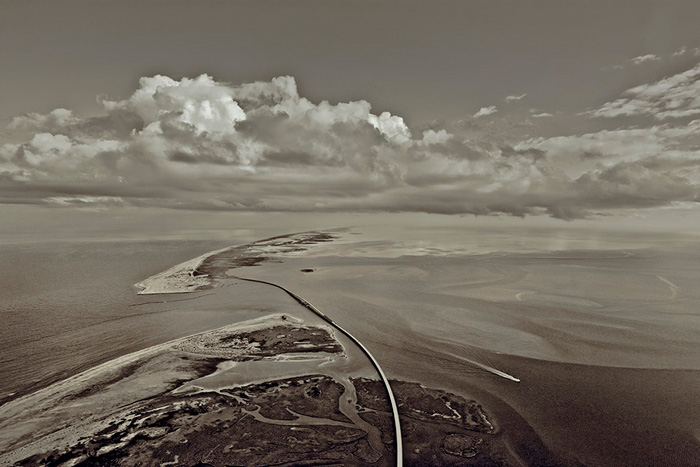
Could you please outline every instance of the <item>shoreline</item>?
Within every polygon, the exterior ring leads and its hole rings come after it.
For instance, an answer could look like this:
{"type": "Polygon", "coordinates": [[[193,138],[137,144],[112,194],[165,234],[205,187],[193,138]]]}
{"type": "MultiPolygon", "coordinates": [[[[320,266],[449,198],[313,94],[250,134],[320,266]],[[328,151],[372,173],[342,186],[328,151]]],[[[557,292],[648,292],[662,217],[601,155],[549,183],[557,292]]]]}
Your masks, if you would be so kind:
{"type": "Polygon", "coordinates": [[[224,273],[229,269],[245,266],[252,266],[271,259],[276,255],[287,256],[304,251],[308,251],[310,246],[314,246],[337,239],[337,233],[345,229],[332,229],[328,230],[315,230],[279,235],[258,240],[246,244],[230,246],[205,253],[197,257],[179,264],[136,283],[134,286],[140,290],[136,295],[172,294],[193,292],[211,287],[215,277],[209,272],[209,268],[203,268],[205,262],[222,253],[238,251],[242,254],[228,258],[223,258],[224,265],[218,265],[212,268],[219,274],[224,273]]]}
{"type": "Polygon", "coordinates": [[[188,340],[199,336],[218,331],[248,330],[261,328],[265,326],[265,321],[271,321],[282,316],[281,314],[269,314],[261,317],[234,323],[209,330],[202,331],[182,337],[174,339],[123,355],[97,365],[49,385],[31,393],[23,395],[0,406],[0,419],[5,415],[5,411],[10,410],[12,406],[29,402],[33,399],[47,398],[69,390],[82,383],[103,373],[116,370],[144,359],[152,355],[177,346],[188,340]]]}
{"type": "Polygon", "coordinates": [[[212,284],[207,275],[195,276],[194,273],[205,260],[214,255],[236,248],[234,245],[217,250],[211,251],[192,259],[176,265],[162,272],[149,277],[133,285],[139,290],[136,295],[172,294],[181,293],[189,293],[212,284]]]}
{"type": "MultiPolygon", "coordinates": [[[[251,242],[228,246],[209,251],[193,258],[177,264],[132,284],[137,289],[136,296],[157,295],[179,295],[190,294],[203,291],[211,287],[212,279],[208,274],[194,275],[198,268],[210,257],[233,250],[239,250],[243,251],[255,248],[262,249],[256,253],[263,253],[263,249],[269,249],[266,254],[290,253],[279,248],[275,249],[276,243],[284,243],[284,240],[292,240],[306,249],[314,244],[313,238],[321,233],[334,236],[345,228],[333,228],[335,229],[304,231],[272,236],[251,242]]],[[[24,388],[19,388],[0,396],[0,410],[7,405],[58,384],[69,380],[97,368],[145,349],[141,349],[123,354],[114,354],[96,365],[82,365],[63,375],[51,376],[33,381],[24,388]]],[[[169,303],[173,300],[158,300],[153,302],[137,303],[130,303],[127,307],[137,307],[154,304],[169,303]]],[[[169,340],[151,346],[167,344],[169,340]]],[[[208,332],[206,329],[198,332],[208,332]]]]}
{"type": "MultiPolygon", "coordinates": [[[[260,448],[285,433],[293,437],[296,430],[305,430],[305,436],[322,443],[321,451],[294,451],[292,462],[322,458],[347,460],[352,465],[393,466],[392,457],[403,451],[394,438],[391,409],[381,381],[347,365],[348,355],[333,329],[277,312],[165,342],[111,360],[0,408],[0,440],[3,446],[0,463],[40,466],[74,465],[92,457],[111,459],[151,456],[170,463],[175,455],[189,458],[185,465],[191,465],[197,455],[180,441],[184,435],[191,443],[209,443],[219,464],[225,459],[261,459],[260,448]],[[222,431],[236,427],[240,454],[221,449],[221,442],[208,431],[214,416],[222,431]],[[256,364],[295,365],[302,371],[273,372],[256,380],[256,364]],[[175,451],[162,452],[157,446],[166,442],[175,451]],[[316,367],[319,355],[324,357],[323,369],[316,367]],[[312,352],[310,359],[299,353],[312,352]],[[287,343],[280,348],[276,339],[287,343]]],[[[444,459],[472,458],[478,454],[492,458],[504,458],[503,438],[478,402],[416,383],[391,380],[399,389],[402,422],[413,427],[405,436],[411,456],[426,455],[425,436],[434,437],[429,450],[444,459]]],[[[274,443],[273,459],[285,459],[289,454],[286,443],[274,443]]]]}
{"type": "MultiPolygon", "coordinates": [[[[178,355],[189,355],[198,356],[191,362],[226,361],[227,357],[193,351],[187,344],[208,336],[248,333],[263,330],[281,324],[303,328],[316,326],[297,318],[280,313],[272,313],[174,339],[123,355],[105,362],[31,393],[19,397],[0,406],[0,442],[3,446],[0,461],[14,463],[22,459],[23,454],[34,446],[56,442],[77,441],[77,434],[89,431],[91,424],[105,424],[94,418],[99,416],[94,414],[86,419],[80,418],[76,426],[66,425],[62,413],[71,410],[71,404],[66,405],[65,401],[95,398],[100,399],[102,393],[135,377],[134,372],[138,372],[159,360],[156,372],[163,388],[175,385],[186,385],[200,377],[209,375],[200,374],[192,362],[189,377],[183,377],[182,368],[175,368],[174,373],[167,368],[178,355]],[[49,431],[23,445],[14,445],[26,436],[34,436],[43,429],[49,431]],[[27,431],[25,435],[18,437],[10,434],[13,428],[27,431]],[[47,428],[41,420],[49,420],[53,416],[57,423],[47,428]],[[181,376],[170,382],[172,374],[181,376]],[[32,424],[37,429],[31,429],[32,424]]],[[[103,412],[105,420],[115,416],[112,412],[120,407],[116,400],[121,398],[126,407],[151,397],[148,392],[156,390],[148,386],[142,389],[148,391],[132,400],[121,392],[116,392],[109,400],[96,405],[98,401],[82,402],[103,412]]],[[[331,329],[327,329],[331,338],[335,341],[331,329]]]]}

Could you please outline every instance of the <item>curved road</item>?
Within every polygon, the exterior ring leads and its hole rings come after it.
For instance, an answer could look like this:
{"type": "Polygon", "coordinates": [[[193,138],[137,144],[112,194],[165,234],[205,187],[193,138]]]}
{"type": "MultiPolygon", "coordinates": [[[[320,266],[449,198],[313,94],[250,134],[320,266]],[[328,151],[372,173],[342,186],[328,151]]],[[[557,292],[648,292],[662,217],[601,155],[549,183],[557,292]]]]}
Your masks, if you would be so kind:
{"type": "Polygon", "coordinates": [[[370,352],[361,342],[302,297],[280,285],[270,282],[262,280],[246,278],[238,276],[230,276],[230,277],[241,280],[260,283],[272,286],[282,290],[294,299],[301,305],[308,309],[345,335],[360,348],[369,359],[379,374],[383,382],[388,395],[393,414],[393,418],[395,431],[396,455],[396,467],[403,467],[402,439],[398,409],[390,384],[379,364],[370,352]]]}

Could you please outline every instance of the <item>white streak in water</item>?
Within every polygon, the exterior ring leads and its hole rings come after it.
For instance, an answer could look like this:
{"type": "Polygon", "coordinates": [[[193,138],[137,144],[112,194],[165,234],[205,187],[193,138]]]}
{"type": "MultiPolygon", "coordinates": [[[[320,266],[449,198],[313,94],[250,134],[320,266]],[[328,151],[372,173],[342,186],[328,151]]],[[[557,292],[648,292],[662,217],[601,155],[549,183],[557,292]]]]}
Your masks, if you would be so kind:
{"type": "Polygon", "coordinates": [[[523,300],[522,296],[525,295],[534,294],[534,292],[530,291],[523,291],[525,292],[520,292],[515,295],[515,298],[519,301],[523,301],[523,300]]]}
{"type": "Polygon", "coordinates": [[[678,292],[681,289],[667,279],[659,275],[656,275],[657,278],[668,285],[671,291],[671,295],[670,299],[674,299],[677,298],[678,292]]]}
{"type": "Polygon", "coordinates": [[[515,382],[520,382],[521,380],[509,374],[490,366],[479,363],[468,359],[463,359],[465,360],[480,368],[481,368],[493,374],[515,382]]]}
{"type": "Polygon", "coordinates": [[[451,352],[447,352],[447,354],[453,357],[458,359],[469,363],[477,367],[495,375],[506,379],[512,381],[517,382],[521,382],[521,380],[505,372],[493,367],[479,362],[465,357],[464,356],[455,354],[451,352]]]}

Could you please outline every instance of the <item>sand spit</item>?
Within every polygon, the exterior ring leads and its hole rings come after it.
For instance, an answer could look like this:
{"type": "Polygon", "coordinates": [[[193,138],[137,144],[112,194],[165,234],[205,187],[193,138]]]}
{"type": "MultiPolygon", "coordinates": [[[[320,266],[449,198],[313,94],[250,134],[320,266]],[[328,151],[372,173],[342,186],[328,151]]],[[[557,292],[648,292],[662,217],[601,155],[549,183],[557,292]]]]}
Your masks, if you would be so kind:
{"type": "Polygon", "coordinates": [[[138,295],[161,294],[184,293],[192,292],[196,290],[210,285],[211,281],[207,275],[195,275],[196,270],[206,258],[223,252],[231,249],[232,247],[222,249],[210,252],[193,259],[177,265],[165,271],[150,277],[134,285],[142,290],[138,291],[138,295]]]}
{"type": "MultiPolygon", "coordinates": [[[[56,404],[63,398],[81,391],[87,387],[93,386],[102,379],[125,368],[141,363],[167,351],[175,350],[189,342],[200,339],[207,340],[206,335],[229,335],[241,332],[250,332],[281,324],[300,324],[301,320],[281,314],[271,314],[261,317],[236,323],[212,330],[202,332],[146,348],[142,350],[124,355],[89,369],[37,391],[14,400],[0,407],[0,428],[4,428],[5,422],[23,413],[27,410],[42,410],[47,409],[56,404]]],[[[0,430],[0,447],[4,446],[6,432],[0,430]]]]}
{"type": "Polygon", "coordinates": [[[29,456],[58,449],[72,449],[81,439],[93,437],[97,432],[129,421],[140,401],[153,399],[169,393],[186,383],[217,373],[223,358],[238,361],[263,360],[271,355],[304,352],[326,355],[333,352],[344,356],[342,347],[335,339],[331,330],[302,324],[300,320],[281,314],[273,314],[174,340],[117,358],[38,391],[5,404],[0,409],[0,465],[12,465],[29,456]],[[221,353],[213,346],[218,342],[226,349],[221,353]],[[269,339],[271,331],[276,339],[269,339]]]}
{"type": "Polygon", "coordinates": [[[262,262],[272,260],[276,257],[291,257],[308,250],[310,247],[332,241],[337,238],[337,229],[333,233],[322,231],[311,231],[279,236],[261,240],[245,245],[228,247],[207,253],[193,259],[177,265],[163,272],[150,277],[136,284],[140,295],[157,294],[187,293],[211,287],[216,280],[224,277],[227,270],[239,267],[256,265],[262,262]]]}

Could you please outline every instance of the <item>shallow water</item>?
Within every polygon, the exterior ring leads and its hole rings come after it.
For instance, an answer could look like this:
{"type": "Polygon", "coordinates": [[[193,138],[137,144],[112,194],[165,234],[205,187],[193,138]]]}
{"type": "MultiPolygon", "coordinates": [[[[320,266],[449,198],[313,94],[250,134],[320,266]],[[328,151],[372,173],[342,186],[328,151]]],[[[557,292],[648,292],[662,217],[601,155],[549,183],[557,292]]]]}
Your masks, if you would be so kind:
{"type": "Polygon", "coordinates": [[[699,465],[700,456],[700,292],[695,285],[700,279],[700,254],[695,244],[667,249],[570,251],[454,256],[427,256],[371,257],[313,255],[244,271],[247,276],[276,282],[302,295],[361,340],[378,359],[388,376],[425,383],[476,398],[494,413],[511,446],[530,466],[551,464],[611,466],[628,465],[699,465]],[[300,269],[314,269],[314,273],[302,273],[300,269]]]}

